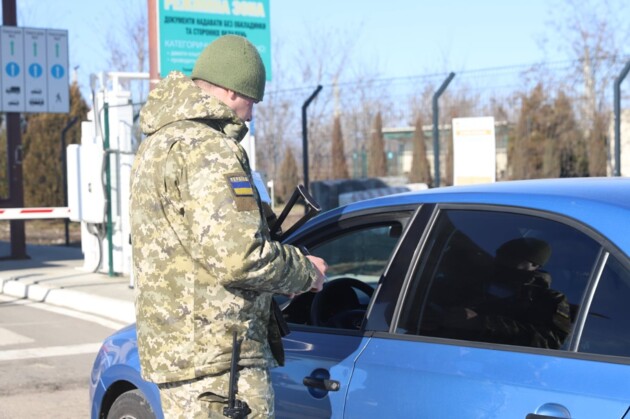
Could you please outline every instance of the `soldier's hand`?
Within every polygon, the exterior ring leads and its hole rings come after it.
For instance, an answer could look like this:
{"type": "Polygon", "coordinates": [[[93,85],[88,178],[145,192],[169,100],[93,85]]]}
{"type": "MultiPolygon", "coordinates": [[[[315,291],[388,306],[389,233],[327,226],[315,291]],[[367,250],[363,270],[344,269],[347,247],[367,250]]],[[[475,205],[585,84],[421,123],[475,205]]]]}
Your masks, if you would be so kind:
{"type": "Polygon", "coordinates": [[[314,281],[310,290],[312,292],[318,292],[322,290],[324,282],[326,278],[326,273],[328,266],[325,261],[321,258],[311,255],[305,256],[309,259],[317,271],[318,273],[317,279],[314,281]]]}

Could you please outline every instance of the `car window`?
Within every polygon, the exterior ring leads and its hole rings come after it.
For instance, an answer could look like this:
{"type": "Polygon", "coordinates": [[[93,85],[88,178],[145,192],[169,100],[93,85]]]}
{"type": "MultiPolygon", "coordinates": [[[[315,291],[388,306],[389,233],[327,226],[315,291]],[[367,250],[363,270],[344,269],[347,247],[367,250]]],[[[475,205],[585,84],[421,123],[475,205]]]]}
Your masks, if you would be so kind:
{"type": "Polygon", "coordinates": [[[402,232],[402,225],[398,220],[374,225],[364,226],[341,232],[333,237],[309,248],[310,253],[324,259],[328,263],[327,280],[323,291],[317,294],[305,293],[296,297],[283,311],[286,320],[291,323],[346,329],[359,329],[371,297],[402,232]]]}
{"type": "Polygon", "coordinates": [[[595,241],[576,229],[563,223],[537,216],[513,212],[452,209],[440,211],[416,269],[401,311],[397,332],[402,333],[472,341],[557,349],[567,347],[576,316],[597,258],[600,247],[595,241]]]}
{"type": "Polygon", "coordinates": [[[378,281],[401,234],[401,228],[396,228],[398,225],[386,225],[363,228],[343,234],[311,249],[311,253],[324,259],[328,262],[327,280],[333,280],[339,277],[349,276],[360,279],[365,282],[375,286],[378,281]]]}
{"type": "Polygon", "coordinates": [[[578,351],[599,354],[622,356],[630,356],[630,330],[627,325],[630,318],[630,274],[630,270],[622,265],[616,257],[610,256],[607,261],[595,293],[580,340],[578,351]]]}

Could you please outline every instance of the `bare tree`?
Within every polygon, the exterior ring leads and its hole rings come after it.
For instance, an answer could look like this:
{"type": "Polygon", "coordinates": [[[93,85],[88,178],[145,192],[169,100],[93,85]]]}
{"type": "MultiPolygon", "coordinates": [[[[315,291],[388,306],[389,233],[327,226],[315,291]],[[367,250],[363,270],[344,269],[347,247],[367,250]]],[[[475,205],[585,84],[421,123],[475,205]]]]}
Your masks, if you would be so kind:
{"type": "Polygon", "coordinates": [[[602,175],[606,173],[604,168],[606,160],[606,131],[611,115],[611,101],[612,83],[620,68],[627,58],[623,53],[623,48],[630,40],[630,22],[626,18],[629,5],[627,1],[605,0],[558,0],[552,9],[558,16],[552,15],[553,21],[552,27],[561,40],[559,47],[564,51],[568,50],[575,63],[572,79],[576,80],[574,99],[574,107],[586,140],[589,153],[589,175],[602,175]]]}
{"type": "MultiPolygon", "coordinates": [[[[323,179],[330,177],[332,164],[328,140],[332,137],[332,126],[328,122],[331,114],[338,114],[343,132],[348,154],[353,156],[353,175],[360,177],[363,173],[363,163],[362,159],[369,141],[372,121],[379,109],[394,109],[388,90],[376,83],[379,66],[377,62],[367,64],[355,56],[355,45],[360,43],[362,28],[348,27],[342,30],[329,29],[318,27],[310,29],[310,34],[299,53],[296,62],[302,71],[301,83],[320,84],[325,87],[308,108],[309,118],[309,145],[312,179],[323,179]]],[[[313,91],[305,91],[304,99],[313,91]]]]}
{"type": "MultiPolygon", "coordinates": [[[[135,7],[128,5],[125,6],[125,10],[119,15],[125,17],[120,23],[121,27],[108,32],[105,43],[105,47],[110,55],[108,62],[110,68],[116,71],[143,72],[147,72],[149,55],[148,44],[148,27],[147,8],[145,3],[134,3],[135,7]]],[[[144,101],[146,92],[148,92],[148,81],[143,81],[133,82],[133,89],[128,81],[122,81],[123,87],[131,90],[137,101],[144,101]]]]}
{"type": "Polygon", "coordinates": [[[374,118],[383,109],[388,120],[394,120],[396,107],[390,95],[390,90],[384,87],[382,82],[377,81],[373,74],[362,73],[356,75],[356,81],[340,87],[341,107],[343,111],[340,115],[347,153],[352,156],[352,176],[360,178],[367,176],[367,147],[370,141],[374,118]]]}
{"type": "Polygon", "coordinates": [[[273,68],[273,79],[267,83],[264,100],[256,106],[254,115],[255,125],[257,163],[257,170],[265,174],[268,179],[278,179],[281,174],[280,167],[285,158],[287,146],[291,146],[293,150],[297,149],[297,141],[300,137],[299,108],[295,91],[283,91],[282,87],[292,82],[290,78],[291,73],[287,71],[288,62],[282,59],[284,46],[280,41],[273,44],[272,64],[273,68]]]}

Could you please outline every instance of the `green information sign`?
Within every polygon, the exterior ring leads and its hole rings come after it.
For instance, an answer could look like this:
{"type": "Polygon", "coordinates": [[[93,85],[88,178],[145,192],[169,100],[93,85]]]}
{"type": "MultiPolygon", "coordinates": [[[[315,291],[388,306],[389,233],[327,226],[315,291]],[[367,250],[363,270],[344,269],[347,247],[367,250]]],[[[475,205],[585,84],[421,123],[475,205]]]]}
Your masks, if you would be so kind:
{"type": "Polygon", "coordinates": [[[157,6],[159,54],[159,74],[164,78],[170,71],[177,70],[190,75],[197,57],[208,43],[220,36],[227,34],[234,34],[244,36],[258,48],[266,68],[267,80],[271,80],[271,50],[269,16],[269,0],[157,0],[157,6]]]}

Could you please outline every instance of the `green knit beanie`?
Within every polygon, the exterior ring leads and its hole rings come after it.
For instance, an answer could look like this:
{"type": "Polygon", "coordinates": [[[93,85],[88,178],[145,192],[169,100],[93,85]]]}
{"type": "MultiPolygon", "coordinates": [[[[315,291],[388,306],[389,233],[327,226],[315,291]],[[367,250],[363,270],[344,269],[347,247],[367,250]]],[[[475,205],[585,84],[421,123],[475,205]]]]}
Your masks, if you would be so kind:
{"type": "Polygon", "coordinates": [[[208,45],[202,52],[196,62],[192,72],[192,79],[201,79],[218,86],[234,91],[257,101],[261,101],[264,95],[266,76],[265,68],[259,53],[255,46],[244,37],[233,35],[226,35],[218,38],[208,45]]]}

